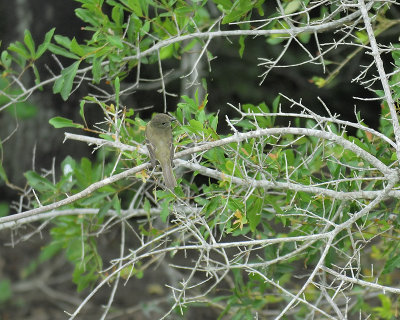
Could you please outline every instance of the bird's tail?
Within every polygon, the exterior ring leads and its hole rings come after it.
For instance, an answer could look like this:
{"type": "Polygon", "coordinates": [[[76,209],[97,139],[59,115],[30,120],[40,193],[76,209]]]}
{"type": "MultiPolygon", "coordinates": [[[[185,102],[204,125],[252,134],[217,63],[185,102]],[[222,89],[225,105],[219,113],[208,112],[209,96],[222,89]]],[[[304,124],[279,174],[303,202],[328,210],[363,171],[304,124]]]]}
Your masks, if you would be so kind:
{"type": "Polygon", "coordinates": [[[167,163],[161,163],[164,180],[164,182],[167,187],[168,188],[173,191],[174,189],[177,185],[176,179],[175,179],[171,164],[169,162],[167,163]]]}

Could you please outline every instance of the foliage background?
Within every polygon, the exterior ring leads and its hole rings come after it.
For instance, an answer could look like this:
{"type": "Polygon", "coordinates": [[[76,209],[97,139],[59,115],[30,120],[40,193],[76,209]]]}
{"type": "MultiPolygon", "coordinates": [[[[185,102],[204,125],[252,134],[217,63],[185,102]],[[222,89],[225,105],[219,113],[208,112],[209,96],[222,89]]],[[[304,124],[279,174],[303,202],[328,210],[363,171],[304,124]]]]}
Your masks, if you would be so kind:
{"type": "Polygon", "coordinates": [[[155,318],[297,319],[396,318],[398,313],[398,175],[397,164],[400,136],[395,104],[398,98],[398,5],[389,1],[279,1],[272,3],[261,1],[116,1],[80,0],[66,5],[66,1],[41,4],[19,1],[11,13],[3,0],[4,22],[19,18],[19,24],[10,31],[3,22],[1,65],[1,208],[0,229],[5,246],[2,250],[0,306],[3,318],[59,318],[106,319],[155,318]],[[160,176],[148,166],[142,131],[152,112],[173,112],[180,125],[174,129],[177,150],[176,173],[182,179],[174,194],[154,187],[160,176]]]}

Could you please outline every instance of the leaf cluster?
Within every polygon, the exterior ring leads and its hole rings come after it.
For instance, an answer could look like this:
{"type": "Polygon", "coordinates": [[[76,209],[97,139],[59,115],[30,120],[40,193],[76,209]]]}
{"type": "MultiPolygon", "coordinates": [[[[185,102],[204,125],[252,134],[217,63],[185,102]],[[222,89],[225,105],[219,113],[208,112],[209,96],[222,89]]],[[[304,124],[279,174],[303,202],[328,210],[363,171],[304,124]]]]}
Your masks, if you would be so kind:
{"type": "MultiPolygon", "coordinates": [[[[277,286],[289,286],[291,290],[299,290],[301,286],[296,276],[317,264],[327,244],[325,235],[346,222],[370,204],[371,198],[365,194],[382,191],[387,184],[387,177],[365,158],[365,153],[390,168],[397,165],[396,149],[381,138],[395,139],[387,102],[383,102],[380,134],[372,134],[358,114],[356,136],[349,136],[336,119],[315,117],[305,107],[289,128],[279,128],[277,118],[286,116],[281,110],[282,103],[278,96],[272,103],[244,104],[238,109],[240,118],[225,118],[232,132],[222,135],[218,129],[219,115],[207,110],[208,96],[201,98],[197,91],[194,97],[182,96],[174,115],[178,124],[173,129],[176,152],[199,146],[210,145],[205,150],[186,159],[186,171],[178,176],[178,185],[173,192],[159,188],[158,168],[144,170],[133,177],[108,184],[61,208],[70,211],[70,215],[53,218],[50,232],[53,241],[43,249],[37,263],[45,261],[62,251],[74,267],[72,277],[79,291],[96,283],[102,278],[103,259],[98,247],[98,237],[111,222],[128,223],[123,213],[142,210],[146,218],[133,223],[138,227],[131,233],[149,241],[149,252],[160,247],[184,247],[187,243],[198,246],[199,258],[196,271],[216,269],[215,274],[223,270],[231,273],[230,287],[225,295],[210,293],[212,301],[222,306],[221,319],[226,313],[237,319],[253,317],[255,311],[283,307],[286,302],[277,286]],[[267,241],[261,245],[238,245],[233,254],[211,249],[214,243],[238,243],[244,240],[267,241]],[[320,235],[320,239],[266,242],[271,239],[297,238],[320,235]],[[181,207],[189,209],[190,214],[182,216],[181,207]],[[244,140],[239,137],[248,133],[253,134],[244,140]],[[158,217],[164,224],[152,224],[158,217]],[[231,137],[230,143],[216,144],[231,137]],[[305,129],[294,133],[293,128],[305,129]]],[[[159,0],[78,0],[82,4],[75,14],[87,25],[83,28],[91,33],[91,37],[82,43],[56,33],[53,28],[46,34],[42,43],[37,46],[29,31],[25,32],[23,42],[15,42],[2,52],[0,59],[2,71],[0,105],[13,105],[28,117],[36,112],[25,100],[31,92],[18,87],[16,79],[28,70],[32,71],[38,90],[42,84],[36,63],[46,50],[69,61],[52,80],[54,93],[66,100],[82,81],[89,79],[94,85],[107,84],[113,93],[103,100],[94,95],[82,97],[79,110],[80,123],[58,116],[51,119],[50,124],[57,128],[73,128],[127,148],[101,147],[93,159],[67,157],[61,164],[61,174],[30,171],[25,173],[28,186],[26,199],[30,208],[51,204],[88,189],[95,183],[149,161],[143,149],[146,122],[132,109],[122,105],[120,98],[125,92],[122,83],[133,71],[139,72],[141,64],[156,64],[168,59],[179,59],[199,44],[204,45],[203,31],[212,30],[217,24],[220,29],[232,27],[231,23],[238,23],[239,30],[251,30],[250,19],[266,15],[270,18],[259,30],[281,30],[265,38],[269,44],[276,45],[288,39],[290,24],[305,25],[309,17],[305,9],[310,3],[306,0],[282,1],[282,11],[266,12],[263,0],[221,0],[207,1],[159,0]],[[95,105],[105,120],[94,127],[86,117],[87,105],[95,105]],[[216,21],[206,8],[212,2],[223,17],[216,21]],[[280,18],[281,12],[288,16],[296,13],[291,20],[280,18]],[[190,35],[185,42],[176,40],[183,35],[190,35]]],[[[400,268],[397,243],[400,219],[392,217],[400,211],[397,201],[389,199],[380,203],[357,221],[338,232],[323,261],[323,266],[349,268],[355,262],[365,275],[373,272],[366,265],[380,263],[385,285],[391,283],[393,273],[400,268]],[[357,255],[375,239],[375,246],[357,261],[353,257],[357,255]]],[[[133,275],[141,279],[151,264],[133,255],[132,263],[121,270],[120,275],[127,279],[133,275]]],[[[381,306],[369,310],[384,318],[389,318],[394,314],[390,298],[380,297],[381,306]]],[[[395,101],[400,100],[399,73],[394,72],[389,79],[395,101]]],[[[311,286],[304,291],[304,298],[316,303],[319,299],[318,290],[311,286]]],[[[321,6],[316,22],[337,9],[336,3],[328,8],[321,6]]],[[[0,287],[5,289],[0,302],[9,298],[8,282],[1,282],[0,287]]],[[[307,44],[311,34],[301,33],[296,36],[301,44],[307,44]]],[[[298,317],[307,317],[308,305],[298,307],[298,317]]],[[[239,55],[244,55],[245,43],[243,34],[239,39],[239,55]]],[[[359,43],[367,43],[366,33],[357,33],[359,43]]],[[[394,50],[392,56],[396,66],[400,65],[398,51],[394,50]]],[[[0,178],[8,183],[4,168],[0,165],[0,178]]],[[[156,254],[154,259],[162,259],[164,253],[156,254]]],[[[357,288],[349,288],[350,292],[358,295],[357,288]]],[[[384,97],[384,92],[376,91],[377,96],[384,97]]],[[[322,87],[325,79],[316,79],[322,87]]],[[[172,260],[177,252],[170,252],[172,260]]],[[[360,305],[366,305],[360,296],[360,305]]]]}

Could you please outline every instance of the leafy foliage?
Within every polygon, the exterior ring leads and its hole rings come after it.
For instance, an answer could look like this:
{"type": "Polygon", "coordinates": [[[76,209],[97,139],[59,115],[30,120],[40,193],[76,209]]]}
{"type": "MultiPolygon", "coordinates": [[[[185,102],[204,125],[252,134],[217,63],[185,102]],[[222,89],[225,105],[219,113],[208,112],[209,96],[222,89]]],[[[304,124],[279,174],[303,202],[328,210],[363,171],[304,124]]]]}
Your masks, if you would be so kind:
{"type": "MultiPolygon", "coordinates": [[[[321,24],[321,33],[333,23],[343,22],[345,31],[350,23],[348,9],[334,4],[316,6],[320,13],[314,22],[309,16],[312,4],[308,0],[281,1],[279,11],[267,10],[263,0],[247,1],[216,0],[212,1],[79,0],[82,6],[75,11],[92,37],[81,43],[50,30],[39,45],[35,44],[30,31],[25,32],[23,42],[12,43],[1,55],[2,80],[0,101],[4,109],[14,107],[29,110],[26,100],[31,92],[20,87],[14,78],[31,69],[38,89],[43,87],[35,62],[48,51],[71,62],[51,79],[54,93],[67,100],[83,81],[89,80],[102,94],[88,94],[82,98],[79,109],[80,123],[58,116],[49,121],[54,128],[74,128],[97,137],[87,137],[86,142],[100,146],[93,159],[68,157],[61,163],[61,175],[26,171],[26,199],[30,209],[53,214],[50,230],[51,240],[28,271],[33,273],[37,265],[62,252],[74,268],[72,279],[79,291],[88,288],[95,290],[107,283],[118,285],[118,279],[145,278],[154,263],[169,258],[184,280],[172,286],[174,301],[168,313],[184,314],[193,305],[217,305],[221,318],[245,319],[274,310],[282,316],[293,308],[298,319],[318,313],[322,317],[333,319],[343,312],[352,314],[367,308],[369,313],[386,320],[396,315],[391,297],[377,296],[382,306],[371,308],[361,290],[386,290],[397,293],[392,284],[400,266],[398,251],[399,210],[398,199],[399,176],[396,168],[399,154],[393,108],[387,92],[376,90],[376,95],[383,101],[379,132],[365,126],[359,114],[356,122],[346,122],[333,115],[323,117],[314,113],[301,103],[280,95],[269,105],[265,102],[231,106],[236,116],[225,117],[230,132],[220,133],[221,117],[208,109],[208,96],[197,90],[194,96],[183,95],[173,114],[177,121],[173,131],[176,159],[176,173],[179,184],[173,192],[163,189],[157,168],[150,168],[144,146],[144,132],[147,122],[133,109],[122,106],[121,97],[134,91],[140,83],[140,65],[159,66],[161,91],[167,96],[161,64],[167,60],[181,60],[197,46],[203,47],[198,60],[204,55],[209,63],[213,56],[207,45],[215,36],[237,36],[240,57],[244,57],[247,31],[259,31],[269,45],[276,46],[295,42],[304,48],[318,32],[309,31],[321,24]],[[121,228],[120,256],[107,262],[99,248],[99,238],[106,237],[116,224],[121,228]],[[88,123],[85,107],[90,104],[96,105],[105,120],[95,125],[88,123]],[[126,248],[125,226],[139,241],[138,247],[126,248]],[[350,306],[337,299],[340,295],[357,297],[358,301],[350,306]],[[282,111],[287,104],[301,108],[301,112],[291,113],[282,111]],[[132,85],[124,82],[132,72],[137,72],[137,82],[132,85]],[[194,254],[185,264],[179,261],[180,252],[194,254]],[[278,124],[282,118],[294,121],[285,127],[278,124]],[[208,6],[213,7],[220,16],[215,20],[208,6]],[[347,125],[356,130],[355,136],[348,136],[347,125]],[[375,265],[383,276],[377,279],[375,265]]],[[[365,30],[358,30],[359,17],[363,17],[365,26],[369,21],[359,12],[351,36],[364,46],[370,45],[371,35],[365,30]]],[[[399,73],[396,68],[387,79],[392,101],[399,101],[399,73]]],[[[369,7],[378,18],[375,27],[382,33],[388,20],[385,7],[369,7]]],[[[264,79],[280,60],[263,59],[260,64],[267,70],[259,76],[264,79]]],[[[311,79],[320,88],[333,79],[316,76],[311,79]]],[[[320,54],[306,62],[322,61],[324,68],[333,64],[320,54]]],[[[8,282],[0,282],[5,292],[0,301],[9,300],[8,282]]],[[[395,67],[400,66],[398,49],[391,51],[395,67]]],[[[0,178],[8,183],[5,169],[0,164],[0,178]]],[[[350,56],[339,68],[351,61],[350,56]]]]}

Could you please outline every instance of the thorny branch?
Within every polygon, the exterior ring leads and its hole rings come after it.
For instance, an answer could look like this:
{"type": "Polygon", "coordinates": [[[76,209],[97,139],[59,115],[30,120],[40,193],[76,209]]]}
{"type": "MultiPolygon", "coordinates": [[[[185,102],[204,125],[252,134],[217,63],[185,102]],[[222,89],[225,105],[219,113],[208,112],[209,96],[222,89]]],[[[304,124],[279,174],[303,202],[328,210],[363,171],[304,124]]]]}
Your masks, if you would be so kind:
{"type": "MultiPolygon", "coordinates": [[[[220,196],[220,201],[215,207],[213,216],[228,214],[211,226],[210,217],[205,215],[205,206],[189,200],[199,196],[189,192],[186,200],[175,194],[176,202],[170,208],[170,227],[156,237],[139,237],[140,245],[126,254],[126,234],[133,223],[127,219],[134,217],[145,217],[150,214],[132,199],[132,207],[117,214],[111,208],[107,214],[108,223],[112,222],[121,226],[121,241],[119,257],[110,261],[110,265],[103,271],[105,276],[70,315],[73,320],[100,289],[114,279],[113,289],[103,314],[104,319],[110,309],[120,282],[120,273],[125,268],[154,259],[161,259],[167,254],[195,252],[194,259],[187,264],[170,264],[180,274],[182,281],[174,284],[165,284],[171,291],[171,305],[161,318],[166,318],[175,310],[191,303],[207,301],[214,289],[223,284],[235,289],[229,274],[235,270],[244,270],[251,276],[258,275],[267,286],[267,291],[281,298],[281,308],[273,311],[276,320],[305,309],[311,318],[348,319],[351,287],[356,284],[372,292],[388,292],[399,295],[399,287],[379,283],[379,277],[372,270],[369,281],[363,279],[362,256],[373,239],[364,237],[369,231],[369,218],[382,203],[397,200],[400,196],[400,191],[397,186],[400,178],[397,160],[388,163],[375,154],[344,137],[345,128],[351,127],[373,136],[400,158],[400,130],[390,77],[399,71],[384,71],[381,53],[390,53],[395,47],[384,48],[377,40],[373,27],[375,16],[372,8],[385,5],[385,1],[314,1],[298,12],[286,14],[282,2],[278,0],[279,15],[271,18],[232,23],[232,28],[243,23],[251,24],[251,30],[221,30],[222,15],[208,30],[182,35],[182,30],[166,39],[156,39],[150,48],[123,59],[123,63],[138,60],[136,82],[120,92],[128,94],[137,89],[147,80],[140,77],[140,59],[157,52],[160,77],[155,80],[163,95],[166,108],[166,83],[169,73],[164,71],[159,52],[164,47],[194,39],[201,39],[202,48],[190,69],[180,74],[192,75],[214,39],[243,36],[256,37],[276,35],[286,40],[277,58],[259,57],[259,66],[265,68],[260,75],[263,81],[272,70],[310,63],[317,64],[326,70],[325,56],[339,46],[353,46],[357,52],[366,51],[374,60],[354,79],[369,87],[379,81],[384,93],[383,100],[388,105],[395,141],[374,129],[368,128],[361,123],[342,120],[328,111],[329,117],[317,115],[299,101],[282,95],[292,106],[301,107],[301,112],[284,112],[280,109],[273,113],[243,111],[242,107],[230,104],[240,115],[239,119],[226,119],[234,134],[212,141],[204,141],[203,136],[175,155],[174,165],[229,185],[228,193],[221,194],[208,194],[203,187],[202,197],[209,201],[220,196]],[[278,208],[267,202],[258,214],[290,219],[292,231],[302,230],[300,235],[253,238],[247,235],[245,240],[227,241],[220,233],[227,231],[229,222],[236,213],[227,206],[229,199],[234,198],[244,204],[257,191],[264,201],[275,195],[287,195],[287,205],[278,208]],[[265,158],[276,156],[275,150],[296,149],[296,144],[303,138],[317,140],[313,150],[307,150],[298,165],[284,167],[281,174],[273,174],[265,158]],[[296,180],[298,171],[309,166],[318,155],[325,162],[345,167],[353,176],[343,175],[338,179],[296,180]],[[306,266],[312,248],[314,261],[299,274],[299,285],[295,290],[271,276],[269,270],[302,256],[306,266]],[[258,122],[259,117],[301,118],[314,121],[313,127],[277,127],[261,129],[258,122]],[[215,148],[221,148],[227,158],[232,159],[233,169],[230,173],[212,166],[205,158],[205,154],[215,148]],[[285,66],[282,58],[293,44],[299,45],[307,59],[285,66]],[[314,36],[319,51],[315,54],[296,37],[307,32],[314,36]],[[333,3],[337,6],[319,20],[311,20],[310,12],[333,3]],[[341,36],[332,42],[322,42],[318,36],[325,31],[334,31],[341,36]],[[353,30],[365,30],[369,41],[362,43],[354,42],[353,30]],[[345,151],[351,152],[355,160],[353,165],[343,164],[340,157],[345,151]],[[262,29],[270,23],[281,19],[285,20],[286,26],[278,29],[262,29]],[[244,119],[256,127],[248,132],[241,132],[238,126],[244,119]],[[308,206],[299,208],[297,200],[300,194],[310,196],[308,206]],[[254,142],[250,157],[241,153],[241,147],[250,141],[254,142]],[[322,212],[314,209],[313,201],[330,202],[322,212]],[[327,266],[329,252],[335,252],[339,262],[327,266]],[[307,298],[306,291],[318,289],[318,299],[307,298]],[[337,243],[349,239],[350,247],[347,251],[337,243]],[[368,79],[371,69],[377,69],[377,78],[368,79]],[[343,190],[346,184],[356,185],[357,189],[343,190]],[[301,23],[295,18],[303,14],[308,18],[301,23]],[[282,141],[286,136],[294,136],[292,141],[282,141]],[[339,155],[332,151],[335,147],[341,150],[339,155]],[[333,131],[331,125],[337,126],[337,132],[333,131]],[[301,229],[306,223],[310,229],[301,229]],[[267,256],[267,250],[273,257],[267,256]]],[[[0,218],[0,230],[7,229],[15,230],[26,224],[41,220],[47,221],[63,215],[95,215],[98,209],[61,209],[88,196],[100,188],[131,177],[136,173],[151,168],[147,162],[95,182],[80,192],[48,205],[41,205],[38,198],[35,208],[21,206],[17,214],[0,218]]],[[[84,142],[97,148],[111,148],[120,152],[136,152],[147,155],[147,150],[139,144],[133,147],[119,142],[67,133],[64,138],[84,142]]],[[[14,96],[2,92],[9,100],[0,111],[14,103],[24,101],[42,86],[54,83],[61,75],[55,75],[30,88],[16,82],[22,92],[14,96]]],[[[92,67],[79,69],[75,90],[84,81],[91,80],[88,75],[92,67]]],[[[115,95],[99,89],[100,95],[92,95],[100,101],[112,101],[115,95]]],[[[158,204],[150,211],[151,217],[158,217],[162,209],[158,204]]],[[[120,114],[107,115],[107,121],[117,124],[120,114]]],[[[391,227],[380,232],[379,236],[390,236],[391,227]]],[[[21,198],[31,195],[36,190],[28,190],[21,198]]],[[[144,182],[137,190],[144,191],[144,182]]],[[[128,44],[134,48],[140,48],[137,44],[128,44]]],[[[104,61],[101,66],[106,66],[110,62],[104,61]]]]}

